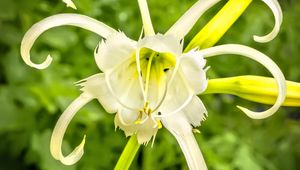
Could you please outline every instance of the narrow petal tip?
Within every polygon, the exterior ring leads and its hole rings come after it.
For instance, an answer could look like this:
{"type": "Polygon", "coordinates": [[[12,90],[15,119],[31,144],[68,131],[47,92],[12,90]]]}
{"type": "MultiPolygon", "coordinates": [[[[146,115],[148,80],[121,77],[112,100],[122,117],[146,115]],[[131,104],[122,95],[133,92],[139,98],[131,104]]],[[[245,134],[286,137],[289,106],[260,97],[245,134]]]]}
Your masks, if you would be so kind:
{"type": "Polygon", "coordinates": [[[73,0],[63,0],[63,2],[66,3],[67,8],[68,7],[70,7],[76,10],[77,8],[73,2],[71,1],[73,0]]]}
{"type": "Polygon", "coordinates": [[[66,157],[62,156],[61,154],[60,159],[60,160],[63,164],[68,165],[72,165],[79,161],[83,155],[84,153],[84,147],[85,143],[86,135],[84,135],[83,139],[79,145],[75,148],[73,152],[66,157]]]}
{"type": "MultiPolygon", "coordinates": [[[[26,60],[24,59],[25,62],[27,60],[26,65],[27,63],[28,65],[37,69],[40,69],[41,70],[46,68],[51,64],[53,59],[50,54],[49,54],[44,62],[40,64],[36,64],[31,62],[30,59],[28,60],[26,58],[26,60]]],[[[27,57],[29,58],[31,57],[27,57]]]]}
{"type": "Polygon", "coordinates": [[[253,119],[262,119],[272,116],[277,110],[270,109],[262,112],[255,112],[241,106],[235,106],[243,112],[249,117],[253,119]]]}

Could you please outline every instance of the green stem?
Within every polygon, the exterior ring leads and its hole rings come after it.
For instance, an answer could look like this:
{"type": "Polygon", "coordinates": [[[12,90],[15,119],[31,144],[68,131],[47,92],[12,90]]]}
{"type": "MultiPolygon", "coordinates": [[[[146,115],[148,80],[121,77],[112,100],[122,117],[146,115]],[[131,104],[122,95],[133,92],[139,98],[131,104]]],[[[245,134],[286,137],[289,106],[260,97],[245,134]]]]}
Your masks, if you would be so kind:
{"type": "Polygon", "coordinates": [[[131,164],[134,159],[137,152],[140,146],[140,145],[137,140],[136,135],[132,135],[134,136],[131,136],[122,153],[114,169],[115,170],[128,170],[131,164]]]}

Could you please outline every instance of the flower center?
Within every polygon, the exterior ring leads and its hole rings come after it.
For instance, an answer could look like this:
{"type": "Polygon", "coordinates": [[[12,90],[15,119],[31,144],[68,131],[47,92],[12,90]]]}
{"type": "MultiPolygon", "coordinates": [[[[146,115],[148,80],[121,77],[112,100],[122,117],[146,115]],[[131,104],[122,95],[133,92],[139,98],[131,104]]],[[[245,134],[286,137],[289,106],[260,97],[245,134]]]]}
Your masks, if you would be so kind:
{"type": "Polygon", "coordinates": [[[153,111],[157,110],[164,98],[167,90],[168,80],[171,78],[170,74],[175,66],[176,62],[175,56],[169,53],[163,53],[154,51],[148,48],[141,48],[139,52],[139,60],[140,70],[140,77],[141,85],[143,89],[144,93],[144,107],[145,113],[149,115],[153,111]]]}

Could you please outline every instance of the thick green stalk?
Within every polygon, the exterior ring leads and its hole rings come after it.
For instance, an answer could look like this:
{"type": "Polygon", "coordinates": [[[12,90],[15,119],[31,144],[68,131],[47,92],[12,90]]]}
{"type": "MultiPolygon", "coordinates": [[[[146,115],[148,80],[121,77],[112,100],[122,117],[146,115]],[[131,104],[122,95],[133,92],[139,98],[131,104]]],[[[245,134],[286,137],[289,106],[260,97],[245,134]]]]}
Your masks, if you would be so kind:
{"type": "MultiPolygon", "coordinates": [[[[209,80],[208,86],[206,90],[203,94],[212,94],[217,93],[230,94],[235,95],[244,99],[264,104],[274,104],[278,95],[278,91],[275,79],[266,77],[258,76],[252,76],[248,75],[246,76],[241,76],[225,78],[221,78],[209,80]]],[[[289,106],[300,107],[300,83],[290,81],[286,81],[287,91],[286,98],[282,106],[289,106]]]]}
{"type": "Polygon", "coordinates": [[[114,169],[115,170],[128,170],[140,146],[135,135],[131,136],[122,153],[114,169]]]}

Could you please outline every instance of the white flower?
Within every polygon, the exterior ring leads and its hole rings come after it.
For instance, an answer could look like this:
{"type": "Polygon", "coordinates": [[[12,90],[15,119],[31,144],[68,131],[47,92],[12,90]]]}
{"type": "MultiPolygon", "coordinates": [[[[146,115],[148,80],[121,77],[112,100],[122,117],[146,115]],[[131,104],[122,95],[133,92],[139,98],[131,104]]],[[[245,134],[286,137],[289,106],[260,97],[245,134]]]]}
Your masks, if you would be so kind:
{"type": "MultiPolygon", "coordinates": [[[[285,97],[285,80],[283,74],[275,63],[265,55],[249,47],[234,44],[222,45],[203,50],[195,49],[183,54],[183,39],[204,12],[220,0],[206,0],[198,1],[164,34],[155,34],[151,21],[146,1],[138,0],[141,12],[145,35],[137,41],[133,41],[122,32],[118,32],[102,23],[86,16],[75,14],[60,14],[49,17],[34,25],[24,36],[21,47],[21,54],[24,60],[28,65],[40,69],[48,67],[52,60],[50,54],[42,64],[31,63],[29,52],[36,38],[43,32],[50,28],[63,25],[71,25],[81,27],[96,33],[105,39],[95,48],[95,59],[98,66],[103,73],[99,73],[77,83],[81,88],[82,94],[70,104],[59,119],[53,131],[50,148],[53,157],[67,165],[75,164],[82,156],[85,139],[80,144],[72,153],[65,157],[61,151],[63,137],[67,127],[73,117],[80,108],[93,99],[97,99],[108,113],[117,113],[115,117],[115,126],[123,130],[128,137],[136,133],[139,144],[147,144],[150,140],[155,138],[156,133],[163,125],[174,135],[183,151],[190,169],[207,169],[201,152],[193,135],[192,127],[198,127],[207,115],[207,111],[197,95],[203,92],[207,86],[206,70],[205,66],[206,62],[205,58],[222,54],[235,54],[245,56],[262,64],[270,71],[277,81],[279,94],[275,104],[268,110],[261,112],[253,112],[245,108],[237,106],[250,117],[260,119],[270,116],[279,108],[285,97]]],[[[265,42],[274,38],[278,32],[282,18],[280,7],[277,1],[265,0],[266,4],[271,7],[276,20],[274,30],[266,36],[260,37],[255,36],[255,41],[265,42]]]]}

